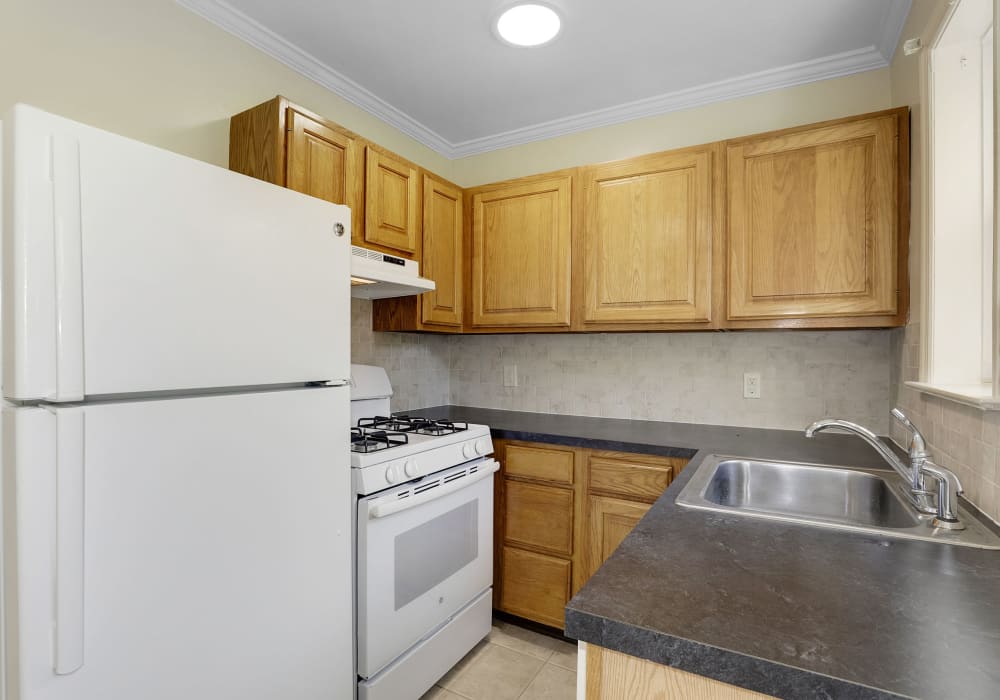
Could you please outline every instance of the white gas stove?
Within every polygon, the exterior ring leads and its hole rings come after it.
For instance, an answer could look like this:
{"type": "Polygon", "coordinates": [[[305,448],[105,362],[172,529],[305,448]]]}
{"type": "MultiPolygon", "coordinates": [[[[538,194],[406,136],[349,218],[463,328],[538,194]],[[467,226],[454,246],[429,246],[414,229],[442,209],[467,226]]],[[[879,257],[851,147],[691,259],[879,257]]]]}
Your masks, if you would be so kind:
{"type": "Polygon", "coordinates": [[[493,452],[489,428],[484,425],[425,419],[417,416],[374,417],[360,419],[360,426],[351,429],[351,465],[355,470],[356,493],[367,495],[396,484],[423,477],[446,468],[488,455],[493,452]]]}
{"type": "Polygon", "coordinates": [[[393,391],[383,368],[352,364],[352,396],[351,463],[355,492],[358,645],[357,652],[358,700],[416,700],[490,632],[492,604],[493,475],[500,467],[490,456],[493,450],[488,426],[414,416],[392,416],[389,403],[393,391]]]}

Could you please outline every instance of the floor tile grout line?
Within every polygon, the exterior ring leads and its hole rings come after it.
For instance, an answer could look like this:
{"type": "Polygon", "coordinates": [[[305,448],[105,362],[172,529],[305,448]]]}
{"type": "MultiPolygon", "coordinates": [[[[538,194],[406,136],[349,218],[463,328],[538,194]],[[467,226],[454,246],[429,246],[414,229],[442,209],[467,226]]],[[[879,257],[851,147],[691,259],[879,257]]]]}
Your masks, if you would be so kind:
{"type": "Polygon", "coordinates": [[[523,697],[534,681],[545,667],[548,663],[544,661],[536,672],[532,677],[518,696],[518,700],[523,697]]]}

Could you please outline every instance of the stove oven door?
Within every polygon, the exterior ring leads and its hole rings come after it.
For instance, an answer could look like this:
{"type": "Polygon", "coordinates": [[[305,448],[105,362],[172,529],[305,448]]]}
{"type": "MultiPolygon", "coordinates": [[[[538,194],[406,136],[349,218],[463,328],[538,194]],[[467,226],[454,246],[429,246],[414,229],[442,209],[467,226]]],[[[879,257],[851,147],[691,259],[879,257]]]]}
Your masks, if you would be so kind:
{"type": "Polygon", "coordinates": [[[492,585],[493,474],[500,467],[495,460],[486,459],[434,473],[424,478],[360,499],[358,509],[358,676],[368,679],[433,631],[492,585]]]}

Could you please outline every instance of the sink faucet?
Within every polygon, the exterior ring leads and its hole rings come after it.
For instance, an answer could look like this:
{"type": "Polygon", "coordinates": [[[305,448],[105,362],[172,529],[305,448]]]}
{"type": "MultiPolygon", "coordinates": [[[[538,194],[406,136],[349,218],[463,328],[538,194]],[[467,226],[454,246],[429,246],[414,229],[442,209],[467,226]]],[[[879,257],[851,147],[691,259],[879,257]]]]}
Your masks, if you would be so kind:
{"type": "Polygon", "coordinates": [[[908,452],[910,465],[905,464],[875,433],[860,425],[849,421],[833,418],[819,420],[806,427],[805,436],[810,439],[817,433],[830,428],[838,428],[858,435],[877,451],[908,484],[911,504],[920,512],[936,514],[933,526],[949,529],[965,529],[957,517],[958,496],[963,490],[960,482],[955,474],[931,461],[922,434],[898,408],[893,408],[890,414],[911,432],[911,440],[908,452]],[[931,498],[934,494],[927,490],[924,484],[925,474],[937,482],[936,506],[932,504],[931,498]]]}

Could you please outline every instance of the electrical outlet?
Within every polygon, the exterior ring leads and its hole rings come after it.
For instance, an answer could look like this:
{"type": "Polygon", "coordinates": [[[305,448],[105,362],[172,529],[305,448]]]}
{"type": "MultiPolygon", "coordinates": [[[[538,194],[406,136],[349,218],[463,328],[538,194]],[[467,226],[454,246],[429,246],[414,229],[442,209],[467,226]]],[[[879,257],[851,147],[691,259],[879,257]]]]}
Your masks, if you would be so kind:
{"type": "Polygon", "coordinates": [[[759,372],[750,372],[743,375],[743,397],[750,399],[759,399],[761,396],[761,376],[759,372]]]}
{"type": "Polygon", "coordinates": [[[506,387],[518,387],[518,380],[517,365],[504,365],[503,370],[503,385],[506,387]]]}

